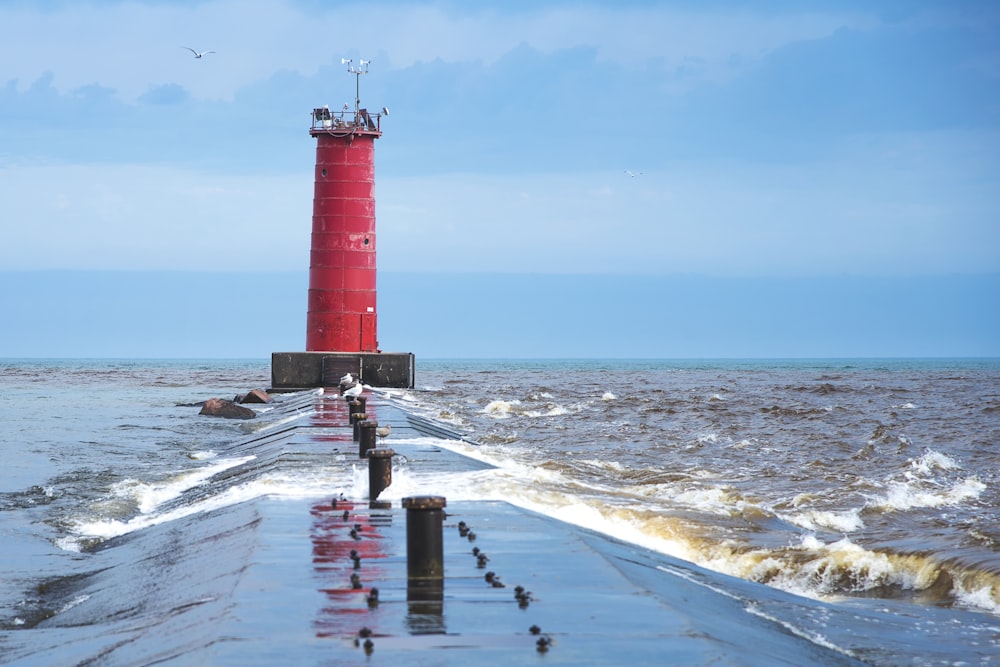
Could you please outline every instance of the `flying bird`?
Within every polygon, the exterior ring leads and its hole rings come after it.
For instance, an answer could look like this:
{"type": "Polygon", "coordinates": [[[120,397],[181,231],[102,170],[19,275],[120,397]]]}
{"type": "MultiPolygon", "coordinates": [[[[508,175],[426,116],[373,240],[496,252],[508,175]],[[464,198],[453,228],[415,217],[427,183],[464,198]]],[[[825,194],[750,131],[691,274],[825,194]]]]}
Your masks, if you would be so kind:
{"type": "Polygon", "coordinates": [[[211,50],[207,51],[199,52],[195,50],[190,47],[183,46],[180,48],[185,48],[193,53],[195,58],[198,59],[203,58],[204,55],[209,54],[213,54],[217,52],[211,50]]]}
{"type": "Polygon", "coordinates": [[[636,172],[629,170],[624,170],[624,173],[629,176],[633,178],[639,175],[643,175],[643,172],[639,171],[640,172],[636,172]]]}

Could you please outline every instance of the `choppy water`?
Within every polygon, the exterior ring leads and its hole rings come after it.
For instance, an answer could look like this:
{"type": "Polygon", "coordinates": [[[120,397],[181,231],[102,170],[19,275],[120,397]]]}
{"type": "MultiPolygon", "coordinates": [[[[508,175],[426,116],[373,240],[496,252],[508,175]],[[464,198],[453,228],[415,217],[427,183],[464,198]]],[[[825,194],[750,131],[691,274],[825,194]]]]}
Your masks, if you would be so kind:
{"type": "MultiPolygon", "coordinates": [[[[417,361],[417,390],[387,392],[408,409],[447,422],[477,444],[453,442],[449,446],[497,465],[496,471],[449,481],[449,493],[466,498],[499,498],[632,541],[716,570],[850,608],[882,611],[895,621],[880,628],[887,646],[912,648],[899,655],[899,664],[986,663],[1000,655],[1000,360],[669,361],[417,361]],[[927,640],[935,643],[933,653],[919,649],[927,640]]],[[[260,424],[193,418],[183,404],[267,385],[267,362],[0,361],[0,441],[5,463],[0,482],[0,535],[4,556],[0,571],[0,630],[30,632],[30,593],[37,580],[74,569],[88,547],[113,535],[140,527],[165,501],[236,461],[215,454],[260,424]]],[[[257,493],[310,493],[316,480],[305,474],[257,493]]],[[[403,469],[389,491],[406,495],[408,477],[403,469]]],[[[315,472],[328,485],[330,470],[315,472]]]]}
{"type": "Polygon", "coordinates": [[[900,362],[836,362],[780,363],[651,363],[499,365],[488,369],[424,371],[420,379],[436,389],[432,396],[420,396],[439,416],[471,429],[472,436],[496,456],[555,474],[559,490],[592,506],[601,520],[627,525],[664,549],[711,568],[809,595],[907,598],[918,604],[957,605],[1000,611],[1000,371],[994,363],[900,362]]]}

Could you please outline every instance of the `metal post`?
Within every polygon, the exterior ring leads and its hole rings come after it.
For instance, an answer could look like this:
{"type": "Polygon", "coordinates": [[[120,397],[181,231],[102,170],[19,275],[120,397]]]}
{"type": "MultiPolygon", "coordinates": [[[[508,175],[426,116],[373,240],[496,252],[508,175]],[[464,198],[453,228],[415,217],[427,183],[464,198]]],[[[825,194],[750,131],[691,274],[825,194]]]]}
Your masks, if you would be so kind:
{"type": "Polygon", "coordinates": [[[357,442],[360,440],[361,430],[362,425],[367,419],[367,414],[363,413],[355,413],[353,416],[353,440],[357,442]]]}
{"type": "Polygon", "coordinates": [[[439,496],[417,496],[404,498],[401,505],[407,510],[407,550],[408,600],[429,601],[443,601],[444,574],[442,530],[446,498],[439,496]]]}
{"type": "Polygon", "coordinates": [[[360,426],[359,453],[359,458],[366,458],[368,451],[376,447],[376,430],[378,426],[378,422],[371,421],[367,420],[357,422],[360,426]]]}
{"type": "Polygon", "coordinates": [[[391,473],[392,458],[395,450],[382,448],[371,449],[368,453],[369,469],[369,500],[375,501],[381,492],[392,483],[391,473]]]}

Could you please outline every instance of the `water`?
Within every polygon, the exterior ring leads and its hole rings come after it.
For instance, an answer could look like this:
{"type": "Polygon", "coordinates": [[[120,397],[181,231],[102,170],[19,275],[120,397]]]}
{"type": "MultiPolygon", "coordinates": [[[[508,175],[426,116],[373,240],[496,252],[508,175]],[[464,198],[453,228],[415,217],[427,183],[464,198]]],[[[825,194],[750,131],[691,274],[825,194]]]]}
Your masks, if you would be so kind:
{"type": "MultiPolygon", "coordinates": [[[[607,361],[418,361],[416,390],[385,392],[409,410],[446,422],[476,444],[456,441],[445,445],[496,465],[496,469],[444,479],[450,499],[500,499],[607,533],[712,569],[830,603],[835,611],[863,613],[867,625],[831,620],[830,635],[842,642],[866,632],[885,648],[865,658],[880,664],[989,664],[1000,652],[1000,360],[607,361]]],[[[268,383],[267,361],[0,361],[0,439],[5,469],[0,481],[0,536],[3,552],[0,580],[0,657],[4,638],[28,645],[43,616],[63,611],[39,608],[34,600],[40,582],[85,568],[89,550],[109,538],[201,507],[179,507],[175,499],[216,472],[242,463],[225,445],[274,424],[199,418],[191,403],[215,396],[228,397],[268,383]]],[[[215,497],[212,506],[264,494],[310,496],[341,483],[344,493],[362,495],[340,467],[315,466],[215,497]]],[[[408,494],[408,472],[395,470],[390,499],[408,494]]]]}

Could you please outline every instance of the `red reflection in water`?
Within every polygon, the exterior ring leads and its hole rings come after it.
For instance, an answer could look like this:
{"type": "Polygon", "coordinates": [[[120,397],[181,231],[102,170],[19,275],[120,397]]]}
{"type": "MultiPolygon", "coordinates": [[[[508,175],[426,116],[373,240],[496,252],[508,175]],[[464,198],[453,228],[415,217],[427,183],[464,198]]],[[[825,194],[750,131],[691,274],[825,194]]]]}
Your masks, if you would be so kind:
{"type": "Polygon", "coordinates": [[[349,409],[345,400],[336,393],[325,393],[317,397],[315,404],[315,412],[310,418],[310,425],[317,427],[340,427],[349,426],[349,409]]]}
{"type": "Polygon", "coordinates": [[[383,551],[383,537],[367,512],[355,513],[355,502],[339,500],[334,503],[316,504],[310,510],[313,520],[310,536],[313,546],[312,552],[315,575],[320,584],[318,590],[326,596],[328,604],[321,608],[315,623],[317,636],[345,638],[356,636],[362,625],[377,631],[378,615],[373,613],[367,602],[371,589],[382,577],[383,570],[377,562],[388,555],[383,551]],[[356,569],[350,553],[353,549],[360,558],[361,567],[356,569]],[[362,588],[353,588],[351,574],[358,574],[362,588]],[[371,616],[360,621],[358,615],[371,616]]]}

